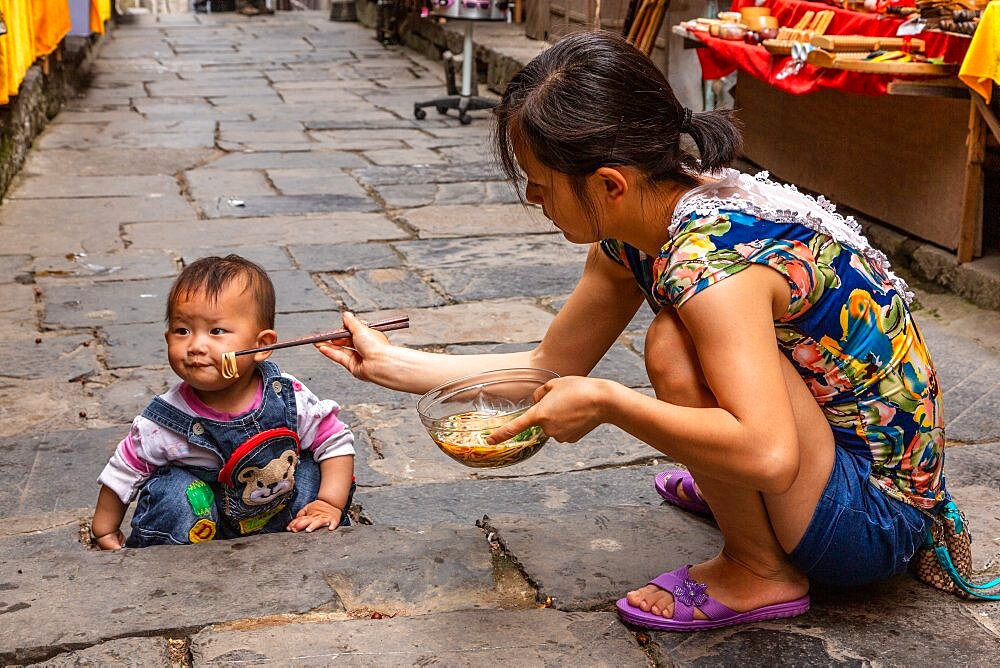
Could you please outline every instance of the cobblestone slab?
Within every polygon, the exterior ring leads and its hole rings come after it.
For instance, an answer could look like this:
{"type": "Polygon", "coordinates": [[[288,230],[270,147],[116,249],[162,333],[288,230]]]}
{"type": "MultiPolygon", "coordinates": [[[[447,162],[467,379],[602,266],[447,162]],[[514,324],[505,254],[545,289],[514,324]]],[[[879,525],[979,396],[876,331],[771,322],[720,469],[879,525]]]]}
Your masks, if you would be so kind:
{"type": "MultiPolygon", "coordinates": [[[[418,235],[422,238],[463,236],[508,235],[521,235],[537,233],[553,233],[554,227],[537,209],[527,209],[519,204],[489,205],[450,205],[425,207],[407,210],[402,217],[404,221],[418,229],[418,235]]],[[[469,195],[487,196],[482,184],[460,184],[471,186],[469,195]]],[[[558,245],[565,247],[565,243],[560,237],[558,245]]],[[[462,197],[457,192],[451,196],[462,197]]],[[[441,197],[440,191],[434,195],[441,197]]]]}
{"type": "Polygon", "coordinates": [[[377,130],[367,129],[348,130],[344,129],[330,132],[324,131],[312,131],[311,135],[319,142],[334,148],[342,150],[370,150],[388,147],[406,146],[406,141],[422,137],[423,133],[419,129],[391,128],[382,128],[377,130]]]}
{"type": "MultiPolygon", "coordinates": [[[[179,380],[166,364],[165,347],[159,356],[144,360],[147,368],[117,369],[107,376],[87,380],[83,385],[84,397],[77,408],[82,406],[87,416],[86,422],[95,426],[112,425],[124,425],[115,442],[123,438],[128,426],[155,395],[163,393],[179,380]]],[[[77,418],[78,412],[74,410],[72,416],[77,418]]],[[[162,341],[162,331],[157,339],[162,341]]],[[[94,477],[100,472],[99,466],[94,477]]]]}
{"type": "Polygon", "coordinates": [[[271,216],[288,216],[350,212],[373,212],[380,211],[380,207],[366,195],[312,194],[290,196],[272,195],[258,196],[252,195],[244,196],[238,200],[231,197],[222,197],[211,200],[199,200],[199,204],[206,215],[211,218],[255,218],[271,216]]]}
{"type": "MultiPolygon", "coordinates": [[[[96,254],[109,253],[121,250],[123,246],[119,231],[119,223],[100,221],[95,221],[83,226],[74,223],[72,218],[41,226],[31,224],[31,218],[19,218],[15,221],[0,223],[0,245],[7,248],[15,248],[36,255],[47,255],[58,249],[68,254],[96,254]]],[[[17,204],[46,202],[41,200],[22,200],[10,204],[11,208],[17,204]]]]}
{"type": "MultiPolygon", "coordinates": [[[[397,526],[417,530],[427,526],[459,525],[472,526],[483,518],[515,513],[525,517],[550,516],[561,513],[600,510],[610,506],[659,506],[663,503],[653,486],[654,476],[667,465],[661,459],[657,466],[635,466],[563,472],[546,475],[526,475],[508,478],[487,477],[433,483],[362,487],[354,498],[364,507],[365,515],[377,525],[397,526]]],[[[495,474],[498,470],[480,470],[485,475],[495,474]]],[[[427,448],[424,443],[416,448],[427,448]]],[[[476,475],[467,469],[470,476],[476,475]]]]}
{"type": "Polygon", "coordinates": [[[245,95],[251,91],[258,91],[265,95],[274,95],[274,91],[263,78],[247,78],[241,77],[237,82],[228,79],[196,80],[166,80],[149,83],[146,88],[149,92],[150,97],[175,97],[179,96],[216,97],[230,95],[245,95]]]}
{"type": "Polygon", "coordinates": [[[458,164],[415,166],[384,166],[370,167],[354,170],[354,174],[365,184],[373,186],[408,184],[406,185],[420,185],[436,183],[449,183],[469,181],[499,181],[505,179],[497,168],[492,162],[470,162],[458,164]]]}
{"type": "MultiPolygon", "coordinates": [[[[390,483],[389,479],[371,467],[371,463],[378,458],[367,432],[363,427],[364,421],[368,418],[360,417],[368,412],[361,406],[360,414],[352,410],[345,410],[343,405],[338,417],[351,428],[354,438],[355,457],[354,464],[354,476],[359,489],[355,493],[353,500],[354,505],[365,505],[362,499],[365,493],[363,489],[384,486],[390,483]]],[[[423,528],[428,525],[424,525],[418,528],[423,528]]]]}
{"type": "Polygon", "coordinates": [[[489,547],[480,529],[441,529],[418,533],[384,527],[355,527],[305,534],[282,533],[206,543],[188,547],[168,546],[110,552],[83,549],[78,542],[78,527],[68,526],[29,536],[21,535],[0,539],[0,578],[3,582],[5,634],[0,638],[0,661],[42,659],[61,651],[74,650],[114,638],[163,634],[169,630],[197,628],[230,621],[320,610],[331,611],[379,610],[408,615],[494,605],[498,598],[493,582],[489,547]],[[246,587],[248,580],[254,584],[250,596],[246,587]],[[179,558],[187,567],[176,569],[179,558]]]}
{"type": "Polygon", "coordinates": [[[53,329],[121,324],[162,322],[165,302],[172,281],[163,279],[148,279],[133,281],[112,281],[98,282],[91,285],[52,285],[45,288],[43,295],[44,310],[42,320],[44,327],[53,329]]]}
{"type": "Polygon", "coordinates": [[[204,630],[193,638],[192,653],[195,663],[297,663],[306,655],[310,663],[330,664],[394,666],[434,665],[473,666],[520,665],[646,665],[647,659],[630,634],[608,613],[566,613],[549,610],[469,610],[430,616],[280,626],[242,632],[204,630]]]}
{"type": "MultiPolygon", "coordinates": [[[[194,211],[188,202],[176,194],[159,197],[94,197],[81,200],[72,198],[53,198],[42,200],[13,200],[5,204],[0,211],[0,225],[23,227],[29,225],[36,228],[44,226],[58,227],[65,230],[98,223],[120,223],[150,221],[192,220],[195,216],[194,211]]],[[[86,238],[86,229],[79,229],[75,236],[86,238]]]]}
{"type": "Polygon", "coordinates": [[[307,130],[326,131],[357,130],[384,130],[407,129],[426,130],[430,128],[437,128],[446,127],[446,121],[430,119],[422,121],[417,121],[410,118],[400,118],[387,112],[374,111],[371,118],[363,117],[347,118],[332,118],[328,120],[320,120],[312,119],[304,122],[304,126],[307,130]]]}
{"type": "Polygon", "coordinates": [[[212,169],[235,169],[239,170],[254,169],[325,169],[336,170],[347,167],[361,167],[368,164],[364,159],[354,154],[342,151],[301,151],[297,152],[273,152],[229,153],[210,163],[212,169]]]}
{"type": "Polygon", "coordinates": [[[96,281],[113,280],[127,280],[171,276],[177,274],[177,266],[173,256],[160,250],[144,251],[126,249],[113,253],[80,253],[57,256],[37,256],[32,263],[32,273],[41,287],[67,279],[87,279],[96,281]]]}
{"type": "MultiPolygon", "coordinates": [[[[420,185],[391,185],[379,186],[375,190],[389,208],[427,207],[433,205],[492,204],[508,204],[518,202],[517,195],[506,182],[491,181],[493,182],[470,182],[420,185]]],[[[435,236],[434,229],[442,226],[447,230],[454,229],[454,226],[441,225],[434,217],[428,216],[425,227],[430,228],[420,236],[435,236]]],[[[493,229],[492,234],[502,233],[503,230],[493,229]]]]}
{"type": "Polygon", "coordinates": [[[328,312],[337,305],[331,298],[320,289],[307,272],[299,271],[276,271],[269,273],[275,288],[278,313],[293,313],[305,311],[319,311],[328,312]]]}
{"type": "MultiPolygon", "coordinates": [[[[410,322],[409,329],[392,332],[390,336],[393,341],[406,346],[445,346],[451,344],[474,343],[500,343],[537,341],[546,329],[552,318],[551,314],[536,306],[531,302],[511,300],[506,301],[460,304],[429,309],[413,309],[408,311],[410,322]]],[[[362,315],[371,320],[398,315],[398,311],[381,311],[362,315]]]]}
{"type": "Polygon", "coordinates": [[[401,242],[394,245],[411,264],[425,268],[426,273],[451,297],[458,301],[478,301],[523,296],[544,296],[569,293],[579,280],[587,250],[586,246],[568,247],[560,235],[552,234],[430,240],[414,242],[401,242]]]}
{"type": "MultiPolygon", "coordinates": [[[[97,373],[100,367],[96,357],[95,339],[91,332],[45,333],[24,332],[17,334],[5,333],[0,342],[0,377],[23,378],[43,378],[68,382],[81,379],[97,373]]],[[[0,300],[5,291],[0,287],[0,300]]]]}
{"type": "Polygon", "coordinates": [[[44,176],[55,174],[87,176],[119,176],[172,174],[195,166],[217,155],[216,150],[196,149],[163,151],[154,149],[131,149],[123,147],[93,148],[84,152],[72,150],[31,150],[22,173],[44,176]]]}
{"type": "Polygon", "coordinates": [[[108,123],[134,120],[140,117],[137,111],[130,110],[114,110],[110,111],[80,112],[66,111],[60,112],[58,118],[60,123],[77,124],[108,123]]]}
{"type": "Polygon", "coordinates": [[[627,592],[647,582],[664,570],[701,562],[716,555],[721,547],[721,536],[713,525],[672,506],[654,507],[608,506],[584,512],[555,513],[547,517],[523,517],[513,514],[491,515],[487,524],[538,590],[539,600],[551,597],[553,607],[562,610],[588,610],[609,606],[627,592]]]}
{"type": "Polygon", "coordinates": [[[25,254],[18,254],[16,255],[0,255],[0,283],[11,283],[17,281],[26,281],[30,279],[30,272],[32,261],[32,256],[25,254]]]}
{"type": "Polygon", "coordinates": [[[304,132],[279,131],[271,132],[248,132],[228,132],[221,135],[216,143],[219,148],[228,151],[294,151],[309,150],[317,143],[304,132]]]}
{"type": "MultiPolygon", "coordinates": [[[[345,107],[328,104],[284,104],[270,109],[264,108],[254,110],[254,120],[279,119],[291,119],[306,123],[312,121],[336,121],[344,123],[357,123],[361,129],[370,127],[368,123],[393,122],[398,123],[392,127],[399,127],[397,116],[388,111],[362,106],[345,107]]],[[[221,106],[219,110],[233,111],[238,110],[237,108],[221,106]]]]}
{"type": "Polygon", "coordinates": [[[318,194],[337,195],[355,197],[367,197],[367,193],[351,176],[326,169],[271,169],[266,171],[268,177],[280,193],[286,195],[299,195],[318,194]]]}
{"type": "MultiPolygon", "coordinates": [[[[166,149],[187,149],[210,148],[215,145],[214,131],[209,127],[186,130],[179,128],[170,132],[150,130],[146,132],[139,130],[132,132],[120,132],[115,129],[93,132],[71,132],[76,126],[68,125],[63,132],[53,131],[42,136],[38,143],[38,147],[43,150],[60,149],[84,150],[94,148],[110,148],[115,147],[145,149],[151,148],[166,149]]],[[[130,104],[126,99],[125,104],[130,104]]]]}
{"type": "Polygon", "coordinates": [[[113,370],[128,367],[158,365],[164,364],[166,360],[166,344],[164,338],[165,326],[164,322],[165,312],[165,302],[159,320],[147,323],[119,324],[110,324],[102,326],[104,358],[106,367],[113,370]]]}
{"type": "Polygon", "coordinates": [[[43,378],[22,379],[6,378],[0,382],[0,403],[4,408],[0,410],[0,437],[4,437],[36,432],[43,427],[52,430],[82,428],[86,421],[80,417],[81,407],[86,407],[86,397],[81,384],[43,378]]]}
{"type": "Polygon", "coordinates": [[[344,304],[348,309],[356,312],[373,311],[388,308],[421,308],[445,305],[447,301],[441,294],[435,291],[414,272],[403,268],[381,268],[361,271],[347,275],[321,274],[320,278],[339,302],[344,304]]]}
{"type": "Polygon", "coordinates": [[[185,223],[158,223],[128,224],[123,226],[125,236],[134,249],[177,249],[190,247],[191,239],[197,239],[204,248],[222,248],[237,251],[242,246],[255,247],[268,244],[297,244],[314,243],[318,240],[327,240],[331,243],[365,242],[380,239],[399,239],[408,235],[381,214],[345,212],[318,216],[278,216],[255,218],[202,220],[185,223]]]}
{"type": "Polygon", "coordinates": [[[62,653],[35,665],[51,668],[77,668],[87,666],[123,666],[139,668],[143,666],[161,666],[176,665],[166,638],[155,637],[153,638],[123,638],[101,643],[80,650],[62,653]]]}
{"type": "MultiPolygon", "coordinates": [[[[265,246],[251,247],[239,247],[237,254],[258,264],[267,271],[289,271],[297,269],[286,249],[280,246],[265,246]]],[[[178,251],[178,255],[185,266],[197,259],[213,255],[228,256],[229,252],[223,249],[199,249],[185,249],[178,251]]]]}
{"type": "Polygon", "coordinates": [[[31,177],[20,180],[14,188],[5,196],[9,199],[32,199],[114,197],[146,197],[159,198],[169,195],[179,195],[179,186],[171,176],[103,176],[99,177],[61,176],[31,177]]]}
{"type": "Polygon", "coordinates": [[[419,165],[443,163],[447,162],[447,158],[438,152],[426,149],[412,148],[384,148],[386,149],[362,151],[362,155],[376,165],[419,165]]]}
{"type": "Polygon", "coordinates": [[[373,269],[399,266],[401,262],[399,257],[388,244],[382,243],[330,244],[326,245],[314,244],[289,246],[288,251],[301,269],[312,272],[350,272],[362,269],[373,269]]]}
{"type": "Polygon", "coordinates": [[[35,288],[30,285],[25,285],[16,283],[0,284],[0,313],[10,320],[21,320],[26,323],[30,322],[31,316],[28,312],[32,310],[35,300],[35,288]]]}
{"type": "Polygon", "coordinates": [[[197,200],[213,202],[219,198],[243,198],[247,196],[259,196],[268,194],[273,192],[264,173],[259,170],[194,169],[184,172],[184,178],[189,187],[191,196],[197,200]]]}
{"type": "MultiPolygon", "coordinates": [[[[92,506],[96,501],[98,489],[97,478],[114,449],[127,432],[127,425],[118,427],[61,431],[35,431],[1,439],[0,468],[4,478],[17,493],[0,508],[0,517],[6,518],[92,506]]],[[[0,551],[0,559],[4,559],[6,554],[0,551]]]]}

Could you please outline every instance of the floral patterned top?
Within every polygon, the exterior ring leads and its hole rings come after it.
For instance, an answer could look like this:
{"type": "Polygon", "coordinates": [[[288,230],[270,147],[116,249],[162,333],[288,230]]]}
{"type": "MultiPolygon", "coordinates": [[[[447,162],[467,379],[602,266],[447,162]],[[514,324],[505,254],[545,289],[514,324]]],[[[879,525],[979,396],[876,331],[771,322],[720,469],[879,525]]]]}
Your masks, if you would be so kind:
{"type": "Polygon", "coordinates": [[[675,209],[670,228],[670,240],[655,259],[613,238],[600,242],[606,255],[631,269],[654,311],[667,304],[678,307],[702,290],[754,264],[767,265],[784,275],[792,291],[788,311],[774,322],[779,347],[800,373],[831,424],[836,444],[873,461],[871,481],[888,494],[920,508],[933,509],[945,496],[942,470],[945,441],[940,388],[927,348],[907,306],[911,296],[904,282],[893,275],[883,254],[870,247],[854,220],[837,215],[829,202],[768,181],[766,173],[753,177],[729,169],[721,180],[697,187],[685,195],[675,209]]]}

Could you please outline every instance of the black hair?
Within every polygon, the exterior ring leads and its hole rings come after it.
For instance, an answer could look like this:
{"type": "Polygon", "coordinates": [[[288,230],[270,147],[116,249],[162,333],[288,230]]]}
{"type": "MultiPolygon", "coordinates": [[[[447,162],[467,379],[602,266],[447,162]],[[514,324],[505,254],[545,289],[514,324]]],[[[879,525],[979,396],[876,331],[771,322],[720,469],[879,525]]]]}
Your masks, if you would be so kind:
{"type": "Polygon", "coordinates": [[[577,198],[583,202],[585,177],[603,166],[633,166],[652,183],[670,180],[694,187],[699,172],[714,172],[728,165],[741,152],[742,135],[730,111],[690,112],[680,104],[665,77],[649,58],[619,35],[604,31],[577,32],[565,37],[529,62],[508,84],[496,109],[495,149],[504,173],[515,183],[522,177],[513,151],[512,134],[545,166],[569,176],[577,198]],[[699,149],[699,159],[680,147],[680,133],[689,134],[699,149]]]}
{"type": "Polygon", "coordinates": [[[222,291],[229,286],[239,281],[245,292],[249,291],[257,308],[259,323],[266,329],[273,329],[275,320],[276,300],[273,284],[265,270],[255,263],[238,255],[232,254],[225,257],[212,256],[199,259],[186,266],[181,272],[170,289],[167,301],[166,318],[170,321],[173,307],[179,299],[196,295],[204,295],[210,300],[217,300],[222,291]]]}

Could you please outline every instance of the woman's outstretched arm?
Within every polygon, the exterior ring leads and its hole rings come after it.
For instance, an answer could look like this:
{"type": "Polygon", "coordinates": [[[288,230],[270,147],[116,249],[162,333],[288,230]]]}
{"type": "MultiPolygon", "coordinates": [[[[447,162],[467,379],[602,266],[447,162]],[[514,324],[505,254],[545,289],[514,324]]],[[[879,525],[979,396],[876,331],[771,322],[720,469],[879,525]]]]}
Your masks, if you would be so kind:
{"type": "Polygon", "coordinates": [[[773,317],[788,305],[788,288],[784,278],[769,268],[753,266],[701,292],[679,308],[679,314],[694,343],[708,385],[719,405],[714,408],[695,408],[664,402],[611,381],[575,377],[554,379],[535,392],[536,404],[528,412],[491,433],[490,440],[494,442],[509,438],[531,425],[540,425],[553,439],[574,442],[602,423],[613,424],[687,466],[751,488],[780,494],[791,485],[798,473],[799,457],[796,424],[782,366],[783,360],[775,340],[773,317]]]}
{"type": "Polygon", "coordinates": [[[582,276],[567,302],[554,319],[540,344],[532,350],[514,353],[457,355],[427,352],[390,344],[386,335],[366,327],[351,315],[345,315],[344,324],[352,333],[352,339],[316,345],[320,352],[358,378],[400,391],[422,393],[448,380],[488,370],[519,367],[545,368],[563,375],[585,375],[589,373],[622,332],[643,299],[630,273],[606,257],[595,243],[590,249],[582,276]]]}

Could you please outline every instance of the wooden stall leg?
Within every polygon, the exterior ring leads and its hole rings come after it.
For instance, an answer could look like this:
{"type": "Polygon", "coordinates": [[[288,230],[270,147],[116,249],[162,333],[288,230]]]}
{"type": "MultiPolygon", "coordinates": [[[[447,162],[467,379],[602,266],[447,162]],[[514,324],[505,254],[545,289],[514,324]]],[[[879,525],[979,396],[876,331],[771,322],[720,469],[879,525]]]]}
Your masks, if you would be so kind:
{"type": "Polygon", "coordinates": [[[960,222],[957,255],[959,263],[971,262],[981,245],[982,208],[983,192],[983,173],[982,166],[985,156],[985,144],[986,140],[984,122],[975,102],[975,92],[970,102],[969,122],[967,141],[967,163],[963,195],[962,216],[960,222]]]}

